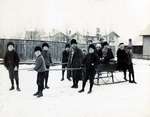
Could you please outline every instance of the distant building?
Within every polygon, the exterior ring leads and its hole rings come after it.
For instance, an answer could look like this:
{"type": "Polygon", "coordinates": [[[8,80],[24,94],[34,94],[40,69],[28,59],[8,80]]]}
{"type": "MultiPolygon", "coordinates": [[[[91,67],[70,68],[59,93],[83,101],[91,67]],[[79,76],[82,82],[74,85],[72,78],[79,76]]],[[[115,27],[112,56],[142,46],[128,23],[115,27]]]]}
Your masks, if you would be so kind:
{"type": "Polygon", "coordinates": [[[60,32],[59,32],[54,35],[50,37],[51,42],[52,41],[63,42],[67,42],[67,37],[64,33],[60,32]]]}
{"type": "Polygon", "coordinates": [[[144,31],[141,35],[143,38],[143,58],[148,59],[150,59],[150,24],[144,31]]]}
{"type": "Polygon", "coordinates": [[[77,32],[71,35],[71,37],[72,39],[76,39],[78,43],[82,44],[86,44],[86,39],[83,35],[78,32],[77,32]]]}
{"type": "Polygon", "coordinates": [[[40,40],[41,39],[40,34],[38,31],[26,31],[25,36],[25,40],[40,40]]]}
{"type": "Polygon", "coordinates": [[[110,45],[115,47],[115,53],[117,51],[119,42],[119,38],[120,36],[115,32],[113,31],[108,34],[106,39],[107,41],[110,45]]]}

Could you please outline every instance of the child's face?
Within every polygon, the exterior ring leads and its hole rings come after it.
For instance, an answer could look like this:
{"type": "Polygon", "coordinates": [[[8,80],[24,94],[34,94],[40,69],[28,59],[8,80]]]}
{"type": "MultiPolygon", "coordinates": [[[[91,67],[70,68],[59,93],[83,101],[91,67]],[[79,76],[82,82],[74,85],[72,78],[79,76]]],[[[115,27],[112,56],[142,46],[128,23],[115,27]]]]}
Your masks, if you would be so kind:
{"type": "Polygon", "coordinates": [[[122,50],[124,49],[124,44],[122,44],[118,47],[122,50]]]}
{"type": "Polygon", "coordinates": [[[49,49],[46,45],[45,47],[44,45],[43,50],[47,50],[46,51],[49,49]]]}
{"type": "Polygon", "coordinates": [[[83,51],[83,54],[86,54],[86,51],[83,51]]]}
{"type": "Polygon", "coordinates": [[[13,45],[9,45],[8,47],[8,51],[10,51],[14,50],[14,49],[13,45]]]}
{"type": "Polygon", "coordinates": [[[77,46],[77,44],[73,44],[71,45],[74,50],[77,46]]]}
{"type": "Polygon", "coordinates": [[[42,53],[40,51],[35,51],[35,56],[37,57],[42,53]]]}
{"type": "Polygon", "coordinates": [[[89,48],[89,53],[94,53],[94,49],[93,48],[89,48]]]}
{"type": "Polygon", "coordinates": [[[101,45],[99,44],[97,44],[96,47],[97,50],[101,49],[101,45]]]}
{"type": "Polygon", "coordinates": [[[64,49],[67,51],[69,51],[70,48],[68,47],[64,49]]]}

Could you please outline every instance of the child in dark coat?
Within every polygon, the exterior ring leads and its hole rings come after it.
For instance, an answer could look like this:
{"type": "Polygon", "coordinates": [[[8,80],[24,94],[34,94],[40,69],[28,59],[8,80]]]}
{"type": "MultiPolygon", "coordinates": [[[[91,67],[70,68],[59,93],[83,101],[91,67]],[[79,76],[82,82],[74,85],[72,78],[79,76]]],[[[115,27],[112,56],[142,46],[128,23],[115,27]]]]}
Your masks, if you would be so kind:
{"type": "Polygon", "coordinates": [[[122,71],[123,71],[124,75],[125,82],[126,80],[127,82],[126,73],[128,66],[128,58],[127,54],[125,50],[124,43],[120,43],[119,46],[118,50],[117,51],[117,70],[122,71]]]}
{"type": "Polygon", "coordinates": [[[34,50],[35,56],[36,56],[36,60],[34,70],[38,72],[37,75],[37,80],[38,90],[34,95],[34,96],[41,97],[43,96],[43,92],[42,94],[44,87],[44,83],[45,73],[46,69],[47,71],[44,59],[41,53],[42,51],[41,47],[37,46],[36,46],[34,50]]]}
{"type": "Polygon", "coordinates": [[[45,80],[45,84],[44,88],[49,89],[49,86],[46,84],[48,83],[49,71],[50,64],[52,64],[51,53],[49,51],[49,47],[48,43],[43,43],[42,48],[42,54],[44,58],[47,70],[46,72],[45,70],[45,77],[44,82],[45,80]]]}
{"type": "Polygon", "coordinates": [[[127,47],[127,50],[126,50],[128,58],[128,64],[129,78],[129,83],[137,83],[135,81],[134,70],[132,60],[132,55],[133,57],[132,51],[132,47],[127,47]],[[132,77],[132,78],[131,79],[131,77],[132,77]]]}
{"type": "Polygon", "coordinates": [[[84,71],[86,71],[85,76],[83,80],[82,88],[79,92],[79,93],[84,92],[84,90],[87,80],[91,81],[90,82],[90,87],[88,93],[91,93],[92,92],[92,88],[94,83],[94,77],[96,73],[95,69],[97,65],[99,62],[99,58],[96,52],[96,49],[94,45],[92,44],[90,45],[89,45],[88,49],[88,53],[84,59],[83,62],[83,66],[84,66],[86,70],[84,71]]]}
{"type": "Polygon", "coordinates": [[[18,74],[19,62],[19,60],[20,62],[19,57],[17,53],[14,49],[14,43],[13,42],[9,42],[7,45],[7,51],[4,58],[4,64],[7,69],[9,73],[9,77],[11,82],[11,86],[10,90],[14,90],[14,80],[15,78],[17,89],[17,91],[21,91],[19,87],[19,78],[18,74]]]}
{"type": "MultiPolygon", "coordinates": [[[[67,68],[68,61],[69,57],[70,48],[70,44],[66,44],[65,46],[65,50],[63,50],[62,55],[62,68],[64,68],[62,69],[67,68]]],[[[70,82],[71,81],[69,73],[71,72],[69,71],[67,71],[67,78],[70,82]]],[[[64,79],[64,75],[65,71],[66,70],[62,70],[62,77],[61,81],[65,80],[64,79]]]]}

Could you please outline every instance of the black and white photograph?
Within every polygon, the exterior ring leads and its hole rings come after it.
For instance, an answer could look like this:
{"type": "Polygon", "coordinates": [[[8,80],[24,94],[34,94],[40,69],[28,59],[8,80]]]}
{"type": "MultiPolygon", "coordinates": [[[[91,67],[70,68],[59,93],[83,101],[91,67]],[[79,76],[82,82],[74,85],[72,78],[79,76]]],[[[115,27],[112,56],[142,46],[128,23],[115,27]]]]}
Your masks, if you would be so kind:
{"type": "Polygon", "coordinates": [[[150,0],[0,0],[0,117],[150,117],[150,0]]]}

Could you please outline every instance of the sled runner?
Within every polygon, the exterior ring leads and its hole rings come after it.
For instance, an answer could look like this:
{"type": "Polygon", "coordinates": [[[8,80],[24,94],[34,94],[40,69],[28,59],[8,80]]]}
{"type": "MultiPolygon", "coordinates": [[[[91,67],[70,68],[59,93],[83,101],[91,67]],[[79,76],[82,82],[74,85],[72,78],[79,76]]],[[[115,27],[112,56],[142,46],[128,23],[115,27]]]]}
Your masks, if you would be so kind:
{"type": "Polygon", "coordinates": [[[113,76],[115,75],[113,74],[118,72],[116,68],[117,68],[117,64],[116,61],[111,61],[107,64],[99,64],[96,69],[97,74],[95,78],[96,80],[95,84],[98,85],[103,85],[112,84],[124,82],[126,81],[119,79],[117,79],[113,76]]]}

